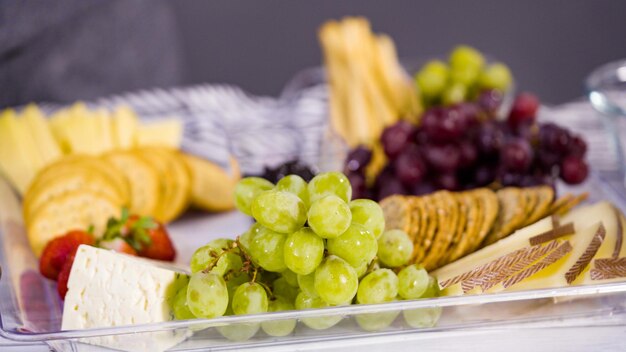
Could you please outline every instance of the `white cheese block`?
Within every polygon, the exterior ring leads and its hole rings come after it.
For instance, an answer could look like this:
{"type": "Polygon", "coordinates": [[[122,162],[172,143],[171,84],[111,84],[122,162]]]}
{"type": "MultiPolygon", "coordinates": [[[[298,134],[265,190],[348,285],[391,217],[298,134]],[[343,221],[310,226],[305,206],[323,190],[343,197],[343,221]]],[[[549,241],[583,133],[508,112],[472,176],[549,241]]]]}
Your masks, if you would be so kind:
{"type": "MultiPolygon", "coordinates": [[[[68,291],[65,298],[62,323],[62,330],[70,330],[165,322],[175,319],[170,304],[178,290],[188,282],[188,275],[182,271],[161,265],[155,262],[82,244],[77,251],[68,282],[68,291]]],[[[163,351],[183,341],[188,336],[183,332],[162,331],[157,332],[89,338],[80,341],[128,351],[163,351]]]]}

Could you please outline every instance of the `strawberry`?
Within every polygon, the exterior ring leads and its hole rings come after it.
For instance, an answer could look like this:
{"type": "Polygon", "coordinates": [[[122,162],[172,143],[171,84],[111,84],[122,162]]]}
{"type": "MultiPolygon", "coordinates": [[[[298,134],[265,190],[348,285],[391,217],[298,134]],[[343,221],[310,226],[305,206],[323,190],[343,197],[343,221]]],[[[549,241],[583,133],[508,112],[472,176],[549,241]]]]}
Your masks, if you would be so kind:
{"type": "Polygon", "coordinates": [[[113,250],[117,252],[123,253],[135,256],[137,256],[137,251],[121,237],[117,237],[110,240],[104,240],[99,242],[100,247],[113,250]]]}
{"type": "Polygon", "coordinates": [[[83,244],[93,245],[95,241],[93,235],[87,232],[80,230],[73,230],[62,236],[55,238],[49,242],[44,249],[40,258],[39,269],[42,275],[56,281],[58,276],[69,256],[73,256],[80,245],[83,244]]]}
{"type": "Polygon", "coordinates": [[[176,256],[175,250],[166,230],[162,224],[157,223],[157,227],[147,231],[148,236],[150,237],[151,243],[142,247],[138,253],[141,256],[153,259],[168,261],[173,261],[176,256]]]}
{"type": "MultiPolygon", "coordinates": [[[[130,215],[127,209],[123,209],[120,219],[111,218],[108,222],[106,230],[102,238],[99,242],[99,246],[110,248],[106,243],[114,240],[122,240],[129,246],[125,246],[118,241],[112,247],[123,248],[123,252],[133,254],[129,249],[133,250],[135,255],[160,260],[169,261],[173,261],[176,255],[175,250],[164,226],[151,218],[146,216],[130,215]]],[[[111,249],[118,250],[116,248],[111,249]]]]}
{"type": "Polygon", "coordinates": [[[74,260],[74,253],[68,257],[59,273],[58,277],[57,286],[57,290],[61,298],[64,299],[68,290],[68,283],[71,270],[74,260]]]}

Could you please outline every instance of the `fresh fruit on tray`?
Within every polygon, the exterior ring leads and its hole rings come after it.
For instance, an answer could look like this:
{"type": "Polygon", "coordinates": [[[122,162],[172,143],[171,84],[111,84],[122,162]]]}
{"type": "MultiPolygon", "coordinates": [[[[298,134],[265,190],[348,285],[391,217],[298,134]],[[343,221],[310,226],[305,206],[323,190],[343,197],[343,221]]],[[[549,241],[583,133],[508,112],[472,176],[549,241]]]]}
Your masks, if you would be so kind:
{"type": "Polygon", "coordinates": [[[385,35],[372,33],[369,23],[364,17],[347,17],[340,21],[328,21],[319,30],[319,40],[323,51],[330,91],[330,106],[331,122],[334,130],[342,136],[351,148],[360,144],[368,144],[377,139],[384,128],[403,118],[416,122],[422,109],[419,102],[419,97],[411,80],[398,61],[395,47],[392,39],[385,35]]]}
{"type": "MultiPolygon", "coordinates": [[[[265,167],[262,175],[257,175],[273,183],[279,182],[283,178],[289,175],[296,175],[302,178],[308,182],[314,177],[315,173],[312,168],[301,161],[296,159],[286,162],[275,167],[265,167]]],[[[252,176],[258,176],[256,175],[249,175],[252,176]]]]}
{"type": "Polygon", "coordinates": [[[415,75],[415,82],[421,95],[423,106],[427,107],[452,105],[467,101],[476,101],[495,113],[500,104],[494,105],[489,99],[489,95],[483,95],[484,93],[501,95],[507,92],[511,87],[513,79],[510,71],[506,65],[500,62],[487,63],[482,53],[471,47],[464,45],[460,45],[451,52],[448,63],[440,60],[432,60],[426,63],[415,75]]]}
{"type": "Polygon", "coordinates": [[[355,196],[380,200],[392,194],[407,194],[420,195],[443,189],[451,191],[470,189],[488,186],[492,188],[515,186],[554,185],[557,177],[569,184],[579,184],[587,178],[589,165],[585,162],[586,144],[582,138],[555,124],[537,122],[535,114],[539,103],[533,95],[523,92],[516,99],[507,121],[497,121],[493,114],[472,103],[463,103],[449,107],[433,107],[425,112],[418,127],[403,121],[385,129],[380,140],[382,147],[372,150],[364,146],[357,147],[348,154],[345,168],[349,178],[361,186],[355,188],[355,196]],[[377,173],[370,170],[382,170],[377,173]],[[385,153],[381,156],[380,149],[385,153]]]}
{"type": "Polygon", "coordinates": [[[609,203],[601,202],[588,206],[580,207],[562,217],[554,215],[517,231],[512,235],[435,271],[445,295],[455,295],[469,293],[494,292],[505,290],[518,290],[559,287],[570,285],[600,283],[612,278],[623,280],[625,276],[619,274],[626,249],[623,230],[625,221],[622,213],[609,203]]]}
{"type": "Polygon", "coordinates": [[[429,270],[438,268],[454,261],[480,248],[506,237],[521,227],[531,224],[551,214],[563,214],[585,199],[586,195],[577,196],[567,195],[555,200],[553,190],[546,186],[524,188],[506,187],[495,192],[486,188],[481,188],[463,192],[438,191],[429,195],[421,196],[406,196],[396,195],[385,198],[380,204],[383,210],[387,229],[401,229],[410,235],[414,248],[411,258],[411,262],[422,264],[429,270]]]}
{"type": "Polygon", "coordinates": [[[98,238],[103,235],[108,218],[118,215],[122,207],[128,207],[131,213],[149,216],[163,222],[168,222],[176,218],[190,205],[212,211],[231,210],[234,206],[232,195],[238,177],[237,163],[233,161],[233,177],[218,166],[208,161],[170,149],[161,147],[145,147],[126,150],[108,152],[102,156],[72,155],[64,157],[40,171],[24,195],[23,210],[29,241],[36,255],[40,255],[41,251],[49,240],[68,231],[93,226],[93,234],[98,238]]]}
{"type": "Polygon", "coordinates": [[[19,114],[10,108],[0,114],[0,170],[20,193],[24,194],[39,171],[65,155],[98,155],[115,150],[122,150],[144,146],[158,146],[176,149],[180,147],[182,135],[182,124],[177,119],[164,119],[149,123],[141,122],[132,110],[122,106],[111,112],[103,110],[90,110],[82,103],[76,103],[72,107],[60,110],[47,119],[35,104],[27,105],[19,114]]]}

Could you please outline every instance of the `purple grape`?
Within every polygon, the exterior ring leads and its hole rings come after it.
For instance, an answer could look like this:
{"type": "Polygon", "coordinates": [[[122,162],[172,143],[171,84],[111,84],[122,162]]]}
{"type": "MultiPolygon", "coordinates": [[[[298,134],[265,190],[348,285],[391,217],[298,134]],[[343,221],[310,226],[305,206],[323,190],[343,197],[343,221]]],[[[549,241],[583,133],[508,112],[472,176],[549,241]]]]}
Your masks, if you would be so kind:
{"type": "Polygon", "coordinates": [[[381,200],[389,196],[396,194],[404,195],[408,193],[400,181],[394,178],[385,183],[381,185],[378,191],[378,200],[381,200]]]}
{"type": "Polygon", "coordinates": [[[528,141],[520,138],[516,138],[506,142],[501,151],[501,162],[507,170],[518,172],[524,172],[528,170],[533,160],[533,151],[528,141]]]}
{"type": "Polygon", "coordinates": [[[352,172],[363,171],[370,161],[372,157],[372,151],[368,149],[364,146],[359,146],[348,153],[346,161],[346,172],[352,172]]]}
{"type": "Polygon", "coordinates": [[[503,100],[502,93],[498,90],[485,90],[479,94],[477,101],[478,105],[488,116],[493,117],[495,116],[497,111],[501,105],[503,100]]]}
{"type": "Polygon", "coordinates": [[[476,138],[475,143],[481,153],[485,155],[493,155],[498,153],[504,141],[505,136],[501,129],[498,125],[493,122],[487,122],[482,125],[477,134],[476,138]]]}
{"type": "Polygon", "coordinates": [[[423,148],[424,150],[424,156],[427,161],[432,167],[441,172],[454,172],[459,166],[461,155],[458,147],[452,144],[448,144],[446,145],[429,145],[423,148]]]}
{"type": "Polygon", "coordinates": [[[409,186],[413,184],[421,182],[427,173],[427,168],[416,146],[411,146],[403,151],[394,162],[394,168],[396,171],[396,175],[398,178],[404,185],[409,186]]]}
{"type": "Polygon", "coordinates": [[[460,158],[459,165],[463,168],[473,166],[478,158],[478,152],[476,146],[468,140],[464,140],[459,143],[460,158]]]}
{"type": "Polygon", "coordinates": [[[441,143],[450,142],[462,136],[466,127],[465,118],[461,111],[457,109],[447,108],[449,109],[433,108],[426,112],[423,117],[422,124],[423,128],[430,140],[441,143]]]}
{"type": "Polygon", "coordinates": [[[573,136],[570,142],[570,149],[569,153],[571,156],[575,156],[581,158],[586,154],[587,149],[587,145],[585,141],[578,135],[574,135],[576,136],[573,136]]]}
{"type": "Polygon", "coordinates": [[[459,189],[459,183],[457,178],[455,174],[453,173],[441,173],[436,176],[435,179],[436,184],[441,188],[450,191],[454,191],[459,189]]]}
{"type": "Polygon", "coordinates": [[[587,177],[588,173],[588,166],[585,161],[578,157],[571,156],[566,158],[561,162],[560,174],[561,178],[567,183],[573,185],[582,183],[587,177]]]}
{"type": "Polygon", "coordinates": [[[409,145],[415,131],[414,126],[405,121],[400,121],[395,124],[385,129],[381,136],[381,142],[386,155],[392,160],[394,159],[409,145]]]}
{"type": "Polygon", "coordinates": [[[552,123],[548,123],[540,126],[539,132],[539,136],[540,144],[543,149],[554,151],[559,153],[562,155],[567,153],[569,148],[571,138],[568,132],[564,129],[552,123]]]}
{"type": "Polygon", "coordinates": [[[418,128],[415,133],[415,137],[414,140],[416,145],[418,146],[422,146],[426,145],[429,141],[428,137],[426,133],[423,128],[418,128]]]}
{"type": "Polygon", "coordinates": [[[352,172],[347,174],[347,177],[352,187],[352,199],[359,199],[367,197],[367,188],[365,176],[361,173],[357,172],[352,172]]]}
{"type": "Polygon", "coordinates": [[[411,189],[411,194],[418,196],[429,194],[434,192],[438,189],[429,181],[422,181],[424,182],[417,183],[413,185],[410,189],[411,189]]]}
{"type": "Polygon", "coordinates": [[[522,179],[522,175],[517,173],[506,171],[508,172],[503,172],[499,177],[500,182],[503,186],[507,187],[510,186],[520,186],[520,185],[522,179]]]}
{"type": "Polygon", "coordinates": [[[464,123],[467,128],[473,127],[477,125],[480,121],[480,110],[478,106],[474,103],[468,102],[463,102],[452,107],[452,109],[458,110],[462,115],[464,119],[464,123]]]}
{"type": "Polygon", "coordinates": [[[547,174],[552,174],[559,164],[561,159],[560,155],[554,152],[549,151],[541,149],[536,153],[537,164],[542,171],[547,174]]]}
{"type": "Polygon", "coordinates": [[[488,165],[481,165],[477,167],[474,173],[474,182],[479,186],[485,186],[493,182],[496,177],[496,173],[493,167],[488,165]]]}

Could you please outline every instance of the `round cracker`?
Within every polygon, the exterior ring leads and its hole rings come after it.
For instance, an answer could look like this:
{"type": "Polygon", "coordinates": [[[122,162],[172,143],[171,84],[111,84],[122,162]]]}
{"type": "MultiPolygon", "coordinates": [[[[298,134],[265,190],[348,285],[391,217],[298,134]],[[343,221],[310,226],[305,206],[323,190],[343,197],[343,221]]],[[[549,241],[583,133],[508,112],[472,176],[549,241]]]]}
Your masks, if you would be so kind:
{"type": "Polygon", "coordinates": [[[437,209],[438,229],[432,244],[426,255],[426,256],[422,262],[425,268],[430,271],[436,269],[438,262],[444,254],[453,238],[458,216],[458,207],[451,193],[447,191],[439,191],[433,194],[437,209]]]}
{"type": "Polygon", "coordinates": [[[480,204],[472,192],[464,192],[459,195],[461,203],[463,202],[465,211],[466,221],[461,233],[460,239],[452,251],[448,258],[448,262],[453,262],[467,254],[471,243],[478,234],[480,228],[482,212],[480,204]]]}
{"type": "Polygon", "coordinates": [[[234,208],[234,190],[237,183],[237,177],[232,177],[225,172],[221,167],[211,162],[192,155],[184,154],[180,154],[189,172],[191,183],[191,202],[193,206],[209,211],[226,211],[234,208]]]}
{"type": "Polygon", "coordinates": [[[393,195],[383,199],[380,203],[381,208],[382,208],[385,220],[385,230],[399,229],[408,233],[410,231],[411,223],[411,211],[407,197],[400,195],[393,195]]]}
{"type": "Polygon", "coordinates": [[[440,267],[452,261],[452,257],[455,252],[457,247],[461,242],[465,233],[466,226],[467,220],[468,206],[464,199],[464,193],[453,193],[452,195],[454,199],[457,204],[458,212],[458,218],[454,231],[452,240],[448,247],[445,251],[444,254],[437,264],[439,268],[440,267]]]}
{"type": "Polygon", "coordinates": [[[438,226],[438,208],[433,194],[425,196],[422,196],[422,200],[423,210],[426,215],[425,218],[426,225],[424,228],[424,233],[421,238],[420,242],[415,242],[414,253],[413,251],[414,259],[414,263],[423,264],[423,261],[426,255],[429,251],[432,245],[438,226]]]}
{"type": "Polygon", "coordinates": [[[111,182],[109,178],[99,172],[95,172],[86,168],[70,168],[62,172],[55,173],[55,177],[47,177],[46,180],[38,182],[37,187],[31,188],[25,195],[23,203],[23,208],[24,218],[27,224],[41,206],[66,193],[81,190],[88,190],[104,196],[112,200],[120,207],[125,204],[125,198],[120,197],[117,187],[111,182]]]}
{"type": "Polygon", "coordinates": [[[554,198],[554,191],[552,187],[548,186],[537,186],[532,188],[533,192],[537,193],[538,200],[536,205],[530,214],[525,224],[525,225],[529,225],[534,223],[541,219],[547,215],[549,211],[554,198]]]}
{"type": "Polygon", "coordinates": [[[84,155],[71,155],[66,156],[41,170],[38,174],[36,179],[30,185],[29,190],[37,188],[39,184],[47,182],[61,174],[72,172],[80,172],[80,170],[86,169],[92,172],[101,174],[108,178],[111,183],[116,187],[119,197],[123,199],[126,206],[128,204],[129,196],[129,186],[124,176],[116,172],[114,167],[102,159],[97,157],[84,155]]]}
{"type": "Polygon", "coordinates": [[[129,208],[131,213],[141,215],[146,215],[153,216],[156,207],[159,202],[159,178],[157,170],[148,162],[129,151],[114,151],[103,156],[103,158],[115,167],[117,171],[127,178],[130,189],[130,195],[129,208]]]}
{"type": "Polygon", "coordinates": [[[77,190],[66,193],[43,205],[33,216],[27,227],[27,234],[29,242],[35,254],[39,257],[46,244],[55,237],[63,235],[71,230],[86,230],[92,225],[94,229],[94,235],[99,238],[104,231],[109,218],[119,215],[120,207],[112,200],[100,194],[87,190],[77,190]]]}
{"type": "Polygon", "coordinates": [[[154,216],[160,221],[168,223],[178,217],[185,210],[188,205],[190,196],[190,179],[187,168],[182,160],[175,151],[164,148],[144,148],[137,150],[137,155],[155,167],[159,175],[159,179],[160,201],[156,208],[154,216]]]}
{"type": "Polygon", "coordinates": [[[500,209],[498,198],[492,190],[486,188],[482,188],[475,191],[482,206],[483,215],[478,236],[475,238],[470,251],[474,251],[482,245],[484,245],[485,239],[495,225],[500,209]]]}

